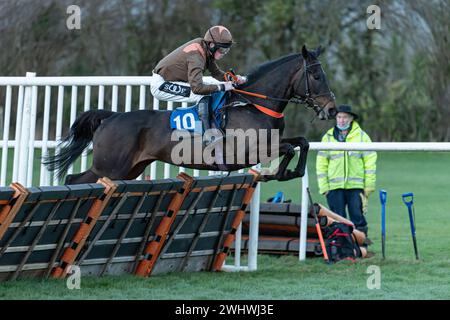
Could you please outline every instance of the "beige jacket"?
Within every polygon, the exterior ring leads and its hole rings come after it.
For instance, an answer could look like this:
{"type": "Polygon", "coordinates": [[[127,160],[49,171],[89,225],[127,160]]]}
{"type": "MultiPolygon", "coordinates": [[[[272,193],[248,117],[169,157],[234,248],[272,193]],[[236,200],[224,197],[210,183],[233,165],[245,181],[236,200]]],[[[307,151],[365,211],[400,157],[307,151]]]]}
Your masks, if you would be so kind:
{"type": "Polygon", "coordinates": [[[202,38],[198,38],[184,44],[173,51],[159,62],[153,71],[160,75],[167,81],[179,81],[188,82],[190,85],[193,93],[203,95],[207,95],[219,90],[218,85],[208,85],[204,84],[202,79],[204,71],[208,69],[213,77],[220,81],[224,81],[224,72],[217,65],[206,46],[206,44],[202,38]]]}

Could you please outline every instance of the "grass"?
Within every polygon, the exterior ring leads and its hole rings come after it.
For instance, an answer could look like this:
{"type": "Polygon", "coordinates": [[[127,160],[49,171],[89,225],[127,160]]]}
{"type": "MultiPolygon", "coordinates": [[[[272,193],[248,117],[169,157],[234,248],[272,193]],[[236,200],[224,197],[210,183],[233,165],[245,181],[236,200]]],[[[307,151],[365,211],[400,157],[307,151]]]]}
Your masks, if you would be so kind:
{"type": "MultiPolygon", "coordinates": [[[[386,260],[381,260],[380,227],[380,206],[377,192],[370,197],[368,218],[369,236],[374,242],[370,249],[376,253],[375,257],[354,263],[341,262],[330,266],[324,264],[322,258],[311,258],[301,264],[296,256],[280,256],[258,255],[258,271],[248,273],[211,273],[207,272],[191,273],[173,273],[144,279],[131,276],[82,277],[80,290],[68,290],[64,280],[22,280],[0,283],[0,300],[9,299],[217,299],[248,299],[252,300],[271,299],[423,299],[450,299],[450,278],[449,223],[448,214],[450,207],[449,197],[450,183],[448,167],[450,153],[379,153],[378,164],[377,189],[384,189],[388,192],[387,205],[387,235],[386,260]],[[416,262],[414,256],[407,210],[401,199],[401,193],[414,192],[418,246],[421,260],[416,262]],[[371,275],[367,273],[368,266],[379,266],[381,273],[381,289],[368,290],[367,283],[371,275]]],[[[265,200],[279,190],[284,191],[288,199],[299,202],[301,183],[297,180],[282,183],[274,182],[262,185],[261,196],[265,200]]],[[[315,153],[311,152],[309,160],[311,190],[315,201],[326,204],[324,197],[318,194],[315,173],[315,153]]]]}

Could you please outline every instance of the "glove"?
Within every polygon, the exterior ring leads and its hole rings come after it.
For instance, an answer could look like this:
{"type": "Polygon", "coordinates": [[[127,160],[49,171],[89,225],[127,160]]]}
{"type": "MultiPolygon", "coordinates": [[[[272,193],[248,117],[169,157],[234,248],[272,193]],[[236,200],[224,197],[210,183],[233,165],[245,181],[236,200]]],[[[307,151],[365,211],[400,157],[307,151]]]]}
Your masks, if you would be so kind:
{"type": "Polygon", "coordinates": [[[365,188],[364,190],[364,194],[367,199],[370,195],[374,190],[374,189],[365,188]]]}
{"type": "Polygon", "coordinates": [[[248,77],[238,75],[236,76],[237,78],[237,84],[242,84],[246,83],[248,79],[246,78],[248,77]]]}
{"type": "Polygon", "coordinates": [[[362,209],[362,213],[365,215],[367,213],[368,209],[368,196],[365,195],[365,192],[359,194],[361,199],[362,209]]]}
{"type": "Polygon", "coordinates": [[[220,91],[229,91],[234,89],[234,87],[233,82],[229,81],[228,82],[224,82],[219,85],[220,89],[220,91]]]}

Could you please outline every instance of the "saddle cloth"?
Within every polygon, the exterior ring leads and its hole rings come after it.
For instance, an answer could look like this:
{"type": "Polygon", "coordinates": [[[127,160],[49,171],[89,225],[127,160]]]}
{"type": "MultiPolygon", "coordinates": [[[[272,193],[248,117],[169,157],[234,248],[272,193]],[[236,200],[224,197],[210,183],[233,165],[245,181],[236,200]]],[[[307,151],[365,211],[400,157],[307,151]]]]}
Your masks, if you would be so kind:
{"type": "MultiPolygon", "coordinates": [[[[177,108],[172,111],[170,119],[170,123],[171,129],[180,130],[185,130],[189,131],[203,134],[202,124],[199,117],[198,112],[198,104],[187,108],[182,107],[177,108]]],[[[212,96],[210,109],[212,112],[211,120],[216,128],[222,128],[223,122],[224,117],[222,112],[220,111],[226,103],[227,99],[227,92],[216,92],[211,95],[212,96]]]]}

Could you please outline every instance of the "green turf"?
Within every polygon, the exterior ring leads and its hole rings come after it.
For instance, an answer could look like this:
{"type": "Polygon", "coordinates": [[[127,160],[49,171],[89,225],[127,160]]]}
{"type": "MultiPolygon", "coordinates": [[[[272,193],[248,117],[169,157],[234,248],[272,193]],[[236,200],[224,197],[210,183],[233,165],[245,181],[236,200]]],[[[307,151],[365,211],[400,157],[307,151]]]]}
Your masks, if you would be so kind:
{"type": "MultiPolygon", "coordinates": [[[[379,153],[377,192],[371,196],[368,216],[369,236],[374,242],[370,249],[376,253],[375,257],[354,263],[342,262],[330,266],[324,264],[321,258],[311,258],[301,264],[296,256],[278,256],[258,255],[258,271],[249,273],[211,273],[207,272],[191,273],[176,273],[143,279],[132,276],[108,276],[99,278],[82,277],[80,290],[67,290],[66,280],[20,280],[12,282],[0,283],[0,300],[7,299],[450,299],[450,252],[449,239],[450,223],[448,217],[450,210],[450,181],[449,173],[450,153],[379,153]],[[414,258],[407,210],[400,197],[403,192],[414,192],[418,243],[421,260],[417,263],[414,258]],[[380,210],[378,191],[381,187],[388,192],[387,209],[387,258],[384,262],[381,258],[380,229],[380,210]],[[372,265],[378,266],[381,271],[381,289],[371,289],[366,286],[369,276],[367,269],[372,265]]],[[[295,180],[290,182],[263,184],[261,195],[264,200],[279,190],[284,190],[288,199],[299,202],[301,181],[295,180]]],[[[314,171],[315,153],[311,152],[309,160],[311,189],[315,201],[325,203],[323,197],[318,195],[314,171]]]]}

